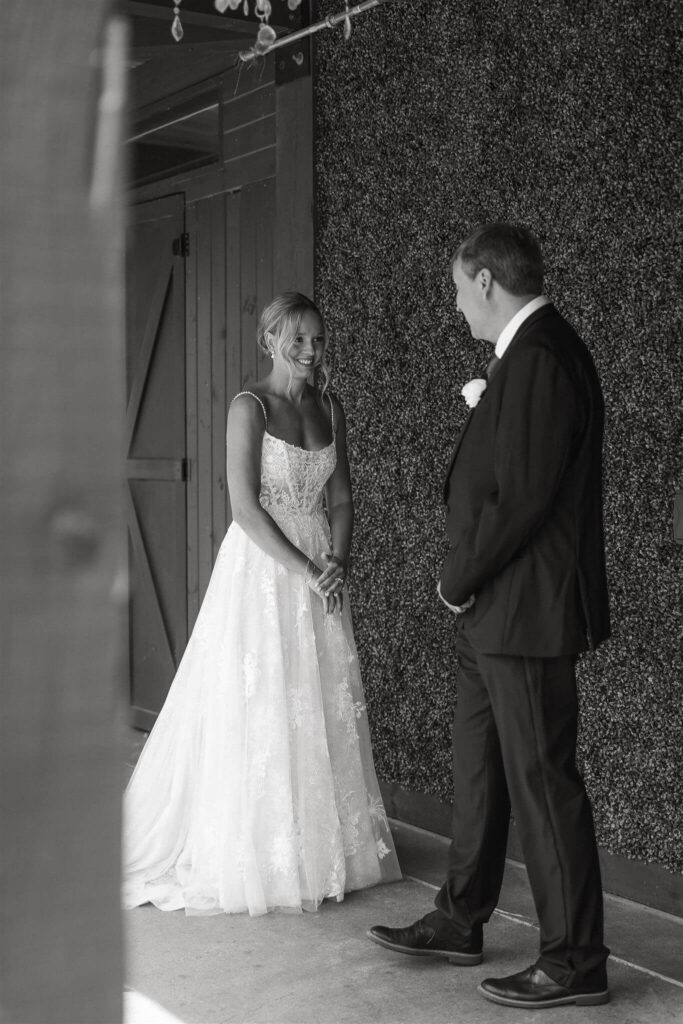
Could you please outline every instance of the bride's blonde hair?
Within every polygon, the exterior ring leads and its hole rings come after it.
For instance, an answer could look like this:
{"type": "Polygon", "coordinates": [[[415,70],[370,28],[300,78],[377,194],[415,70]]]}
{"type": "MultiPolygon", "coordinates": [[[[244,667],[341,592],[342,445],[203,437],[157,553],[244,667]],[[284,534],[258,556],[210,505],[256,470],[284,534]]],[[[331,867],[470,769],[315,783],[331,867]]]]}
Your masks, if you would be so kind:
{"type": "Polygon", "coordinates": [[[323,329],[324,344],[321,362],[309,382],[319,390],[322,398],[328,387],[330,379],[330,370],[327,358],[328,338],[323,317],[320,311],[313,301],[301,293],[290,291],[278,296],[261,311],[257,331],[257,341],[260,349],[267,354],[273,354],[273,348],[289,362],[288,352],[299,331],[302,316],[309,311],[315,313],[320,319],[323,329]],[[273,340],[269,346],[267,335],[272,335],[273,340]]]}

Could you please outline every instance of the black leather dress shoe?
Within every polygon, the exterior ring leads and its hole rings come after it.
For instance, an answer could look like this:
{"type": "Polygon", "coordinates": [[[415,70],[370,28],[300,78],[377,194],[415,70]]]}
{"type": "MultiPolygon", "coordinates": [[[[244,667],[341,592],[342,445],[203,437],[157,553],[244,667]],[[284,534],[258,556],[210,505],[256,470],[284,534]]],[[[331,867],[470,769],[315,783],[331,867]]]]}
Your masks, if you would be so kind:
{"type": "Polygon", "coordinates": [[[552,979],[539,967],[533,965],[524,971],[504,978],[484,980],[478,987],[478,991],[487,999],[503,1005],[533,1009],[575,1004],[579,1006],[601,1005],[609,1002],[609,993],[606,985],[602,990],[574,990],[561,985],[552,979]]]}
{"type": "Polygon", "coordinates": [[[483,958],[481,950],[445,934],[431,918],[431,914],[408,927],[395,929],[382,926],[375,926],[366,933],[371,940],[391,950],[410,955],[440,957],[447,959],[450,963],[462,966],[474,966],[480,964],[483,958]]]}

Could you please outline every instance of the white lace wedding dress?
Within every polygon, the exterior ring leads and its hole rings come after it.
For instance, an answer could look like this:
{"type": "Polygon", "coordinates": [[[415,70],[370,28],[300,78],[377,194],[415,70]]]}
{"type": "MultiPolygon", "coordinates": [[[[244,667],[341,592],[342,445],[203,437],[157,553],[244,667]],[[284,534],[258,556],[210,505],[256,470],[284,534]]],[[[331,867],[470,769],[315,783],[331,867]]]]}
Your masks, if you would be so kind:
{"type": "MultiPolygon", "coordinates": [[[[315,910],[324,898],[342,900],[343,893],[401,877],[376,778],[348,599],[341,614],[325,615],[322,603],[303,580],[266,554],[234,522],[226,534],[194,629],[163,708],[141,754],[124,800],[124,906],[133,907],[149,901],[164,911],[184,908],[188,914],[238,913],[262,914],[271,909],[315,910]]],[[[268,434],[263,437],[260,502],[289,539],[320,565],[331,539],[322,501],[324,485],[335,468],[335,445],[309,452],[268,434]]]]}

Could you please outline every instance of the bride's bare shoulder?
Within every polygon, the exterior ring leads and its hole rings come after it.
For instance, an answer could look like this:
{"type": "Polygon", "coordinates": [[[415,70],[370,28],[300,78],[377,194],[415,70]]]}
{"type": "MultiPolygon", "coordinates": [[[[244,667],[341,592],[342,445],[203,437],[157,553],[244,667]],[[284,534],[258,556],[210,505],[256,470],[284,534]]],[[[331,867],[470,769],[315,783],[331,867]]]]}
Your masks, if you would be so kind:
{"type": "Polygon", "coordinates": [[[228,434],[232,431],[249,431],[265,427],[268,421],[267,402],[264,394],[260,393],[258,386],[254,385],[247,389],[240,392],[232,398],[228,412],[228,434]]]}

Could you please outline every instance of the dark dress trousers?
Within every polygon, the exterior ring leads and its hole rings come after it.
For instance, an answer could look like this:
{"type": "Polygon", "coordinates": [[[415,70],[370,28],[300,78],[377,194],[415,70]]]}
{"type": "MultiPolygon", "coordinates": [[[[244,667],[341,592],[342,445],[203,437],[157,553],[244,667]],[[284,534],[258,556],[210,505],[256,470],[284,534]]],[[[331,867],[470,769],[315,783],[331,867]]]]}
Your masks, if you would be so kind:
{"type": "Polygon", "coordinates": [[[449,548],[441,574],[441,593],[447,602],[460,606],[474,593],[476,603],[457,619],[458,696],[453,735],[454,781],[453,837],[447,879],[435,902],[458,933],[479,942],[483,925],[496,906],[502,882],[510,809],[518,828],[541,929],[539,965],[558,983],[572,987],[603,984],[607,951],[602,938],[602,892],[591,808],[575,761],[578,712],[574,667],[577,653],[596,646],[610,634],[602,523],[601,462],[604,405],[592,357],[576,333],[552,305],[545,305],[523,321],[458,438],[445,483],[449,548]]]}

